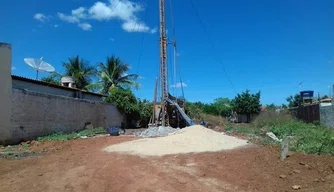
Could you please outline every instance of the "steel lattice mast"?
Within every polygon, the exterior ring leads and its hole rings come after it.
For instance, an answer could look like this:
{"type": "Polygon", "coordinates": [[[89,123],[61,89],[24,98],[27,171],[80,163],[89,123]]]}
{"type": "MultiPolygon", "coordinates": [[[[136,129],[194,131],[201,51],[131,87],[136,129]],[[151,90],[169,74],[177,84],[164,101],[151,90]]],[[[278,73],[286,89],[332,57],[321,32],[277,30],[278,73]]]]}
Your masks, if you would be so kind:
{"type": "Polygon", "coordinates": [[[164,126],[168,125],[168,118],[167,121],[166,123],[167,103],[166,101],[168,97],[168,82],[167,53],[167,38],[166,34],[165,13],[165,1],[163,0],[159,0],[159,4],[160,24],[160,36],[159,40],[160,44],[160,71],[161,91],[161,108],[162,122],[162,126],[164,126]]]}

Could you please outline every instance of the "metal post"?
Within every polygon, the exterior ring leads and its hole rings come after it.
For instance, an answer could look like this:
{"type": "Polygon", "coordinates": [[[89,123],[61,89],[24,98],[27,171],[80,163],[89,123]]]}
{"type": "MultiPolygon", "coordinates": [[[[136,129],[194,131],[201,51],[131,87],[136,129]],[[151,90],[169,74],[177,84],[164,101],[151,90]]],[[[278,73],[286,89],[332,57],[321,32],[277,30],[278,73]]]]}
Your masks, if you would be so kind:
{"type": "Polygon", "coordinates": [[[158,78],[156,78],[156,80],[154,94],[153,108],[152,125],[153,123],[155,127],[158,123],[157,124],[156,111],[156,104],[157,96],[158,82],[158,78]]]}
{"type": "Polygon", "coordinates": [[[166,110],[167,112],[166,105],[166,100],[168,97],[168,81],[167,76],[168,78],[167,65],[167,61],[166,63],[167,57],[167,41],[165,25],[165,1],[163,0],[159,0],[160,26],[160,68],[161,88],[161,100],[162,120],[162,126],[166,126],[166,110]]]}

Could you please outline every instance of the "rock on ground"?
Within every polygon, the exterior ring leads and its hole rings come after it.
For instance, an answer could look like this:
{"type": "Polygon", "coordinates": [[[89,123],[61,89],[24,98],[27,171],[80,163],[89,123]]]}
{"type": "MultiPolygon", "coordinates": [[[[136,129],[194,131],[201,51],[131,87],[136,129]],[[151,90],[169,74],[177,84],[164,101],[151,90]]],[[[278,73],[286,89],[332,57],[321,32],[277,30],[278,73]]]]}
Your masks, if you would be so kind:
{"type": "Polygon", "coordinates": [[[137,137],[161,137],[166,136],[170,133],[176,132],[176,131],[180,130],[179,128],[165,127],[160,126],[158,127],[151,127],[145,130],[140,132],[136,132],[135,135],[137,137]]]}

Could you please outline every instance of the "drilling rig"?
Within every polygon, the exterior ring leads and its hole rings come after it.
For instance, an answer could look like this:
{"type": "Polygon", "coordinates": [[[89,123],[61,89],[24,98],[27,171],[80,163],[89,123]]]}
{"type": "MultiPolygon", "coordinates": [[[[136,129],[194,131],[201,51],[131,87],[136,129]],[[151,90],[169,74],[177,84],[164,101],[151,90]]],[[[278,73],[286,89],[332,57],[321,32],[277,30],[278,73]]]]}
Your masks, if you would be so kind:
{"type": "MultiPolygon", "coordinates": [[[[156,79],[155,86],[153,107],[153,111],[149,126],[164,126],[178,127],[180,128],[193,125],[193,121],[186,115],[184,107],[185,105],[185,101],[179,100],[171,95],[168,88],[168,77],[167,54],[167,50],[168,40],[166,32],[165,13],[165,0],[159,0],[159,29],[160,35],[159,39],[160,55],[160,69],[159,78],[156,79]],[[158,92],[160,88],[161,95],[160,102],[157,102],[158,92]]],[[[174,51],[176,46],[176,43],[175,39],[172,43],[174,46],[174,51]]],[[[174,58],[175,56],[175,51],[174,52],[174,58]]]]}

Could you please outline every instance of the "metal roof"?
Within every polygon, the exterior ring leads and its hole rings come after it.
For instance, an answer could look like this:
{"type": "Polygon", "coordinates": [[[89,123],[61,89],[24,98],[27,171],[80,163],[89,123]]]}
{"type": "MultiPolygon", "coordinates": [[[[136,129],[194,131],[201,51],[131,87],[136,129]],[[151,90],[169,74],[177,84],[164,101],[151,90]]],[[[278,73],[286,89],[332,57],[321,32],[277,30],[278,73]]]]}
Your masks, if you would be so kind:
{"type": "Polygon", "coordinates": [[[38,80],[33,79],[20,76],[15,75],[11,75],[12,79],[14,79],[28,82],[32,83],[46,86],[53,87],[61,89],[71,90],[76,91],[80,91],[85,93],[99,96],[103,97],[107,97],[107,95],[105,95],[97,93],[91,92],[84,90],[79,89],[77,88],[67,87],[51,83],[38,80]]]}

